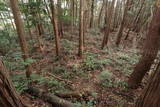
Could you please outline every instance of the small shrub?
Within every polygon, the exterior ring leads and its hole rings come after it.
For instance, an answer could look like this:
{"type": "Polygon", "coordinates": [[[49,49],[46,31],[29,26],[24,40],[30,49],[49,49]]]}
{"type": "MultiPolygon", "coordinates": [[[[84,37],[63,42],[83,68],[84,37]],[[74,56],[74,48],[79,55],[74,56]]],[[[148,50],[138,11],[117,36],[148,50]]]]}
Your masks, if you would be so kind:
{"type": "Polygon", "coordinates": [[[62,42],[63,47],[65,52],[70,55],[72,52],[73,46],[75,45],[74,42],[72,42],[66,39],[63,39],[62,42]]]}
{"type": "Polygon", "coordinates": [[[98,60],[99,65],[104,65],[102,66],[109,65],[114,66],[113,61],[111,58],[103,58],[105,59],[98,60]]]}
{"type": "Polygon", "coordinates": [[[72,71],[77,73],[78,71],[79,73],[79,69],[80,69],[78,65],[77,64],[73,64],[72,67],[72,71]]]}
{"type": "Polygon", "coordinates": [[[93,92],[91,93],[92,97],[95,97],[96,98],[98,94],[99,93],[93,92]]]}
{"type": "Polygon", "coordinates": [[[21,93],[25,91],[27,88],[28,90],[27,84],[28,83],[24,81],[18,82],[20,81],[14,81],[13,84],[14,82],[14,86],[19,93],[21,93]]]}
{"type": "Polygon", "coordinates": [[[55,70],[54,73],[57,74],[61,75],[61,77],[65,79],[65,78],[69,79],[67,78],[73,78],[74,76],[72,72],[66,70],[68,69],[63,66],[61,67],[58,66],[55,70]]]}
{"type": "Polygon", "coordinates": [[[31,79],[32,81],[36,81],[37,83],[38,84],[43,85],[41,84],[46,84],[48,88],[49,88],[53,89],[50,91],[55,91],[56,92],[60,91],[64,91],[65,87],[64,89],[65,83],[61,82],[58,81],[53,78],[49,78],[49,79],[44,77],[40,75],[32,74],[31,79]]]}
{"type": "Polygon", "coordinates": [[[75,107],[95,107],[95,106],[97,102],[94,100],[91,100],[87,101],[77,102],[77,101],[74,103],[75,107]]]}
{"type": "Polygon", "coordinates": [[[57,68],[56,66],[54,73],[58,74],[62,74],[68,71],[67,70],[64,66],[62,66],[60,67],[59,65],[57,68]]]}
{"type": "Polygon", "coordinates": [[[27,80],[24,74],[21,74],[17,75],[12,76],[12,78],[11,78],[13,82],[13,84],[17,91],[20,93],[24,92],[28,87],[27,86],[29,81],[30,83],[30,80],[27,80]]]}
{"type": "Polygon", "coordinates": [[[112,57],[113,63],[113,65],[116,71],[120,71],[122,73],[127,76],[131,74],[133,69],[135,63],[136,64],[138,62],[139,56],[134,53],[134,54],[131,52],[123,53],[125,52],[118,52],[114,54],[114,57],[112,57]]]}
{"type": "Polygon", "coordinates": [[[62,78],[66,79],[73,78],[74,78],[74,74],[73,73],[68,71],[69,72],[65,72],[62,76],[62,78]]]}
{"type": "Polygon", "coordinates": [[[129,61],[130,60],[130,56],[127,56],[129,55],[121,52],[119,52],[115,55],[117,55],[119,59],[129,61]]]}
{"type": "Polygon", "coordinates": [[[94,28],[90,30],[90,33],[95,36],[100,34],[100,30],[98,28],[94,28]]]}
{"type": "Polygon", "coordinates": [[[133,66],[128,64],[126,64],[126,67],[122,68],[124,69],[120,71],[125,75],[128,76],[132,73],[133,70],[133,66]]]}
{"type": "MultiPolygon", "coordinates": [[[[11,38],[9,33],[6,29],[4,30],[0,30],[0,52],[4,55],[11,49],[14,44],[12,43],[14,39],[12,37],[11,38]],[[13,40],[12,41],[12,39],[13,39],[13,40]]],[[[16,44],[16,43],[15,42],[15,44],[16,44]]]]}
{"type": "Polygon", "coordinates": [[[62,82],[60,82],[54,79],[53,79],[49,81],[48,82],[48,88],[54,88],[55,91],[58,91],[60,89],[64,89],[64,85],[66,85],[62,82]]]}
{"type": "Polygon", "coordinates": [[[24,67],[31,64],[35,61],[31,58],[29,58],[24,61],[22,57],[23,53],[22,55],[22,52],[11,52],[7,54],[5,54],[7,55],[2,57],[2,58],[4,62],[7,67],[8,68],[12,70],[19,69],[23,70],[24,69],[26,68],[24,67]]]}
{"type": "Polygon", "coordinates": [[[118,80],[120,79],[116,80],[114,83],[114,86],[118,88],[119,87],[126,89],[127,89],[127,85],[128,86],[126,82],[122,80],[118,80]]]}
{"type": "Polygon", "coordinates": [[[98,59],[98,56],[95,54],[91,53],[87,53],[86,56],[85,60],[82,62],[82,66],[84,70],[88,71],[97,70],[103,70],[104,66],[107,64],[107,60],[105,59],[98,59]]]}
{"type": "Polygon", "coordinates": [[[112,77],[113,79],[113,74],[112,73],[107,71],[102,71],[104,72],[101,72],[99,76],[98,76],[100,81],[102,85],[102,86],[111,87],[113,86],[112,77]]]}

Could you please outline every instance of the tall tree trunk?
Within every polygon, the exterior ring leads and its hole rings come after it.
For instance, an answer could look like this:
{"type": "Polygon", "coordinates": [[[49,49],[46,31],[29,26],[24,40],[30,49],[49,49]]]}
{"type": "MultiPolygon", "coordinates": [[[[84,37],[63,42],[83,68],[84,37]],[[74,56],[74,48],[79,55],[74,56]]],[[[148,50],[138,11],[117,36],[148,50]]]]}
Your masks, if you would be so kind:
{"type": "Polygon", "coordinates": [[[139,98],[136,103],[136,106],[134,107],[159,107],[160,103],[160,92],[159,94],[160,86],[160,75],[159,77],[160,73],[160,66],[153,74],[150,78],[149,82],[147,86],[143,91],[141,96],[139,98]]]}
{"type": "Polygon", "coordinates": [[[88,24],[87,22],[88,20],[88,13],[87,2],[88,1],[84,0],[83,5],[84,3],[83,9],[83,13],[84,11],[83,16],[83,45],[85,48],[85,37],[86,39],[85,31],[86,33],[88,26],[87,28],[88,24]]]}
{"type": "Polygon", "coordinates": [[[119,15],[120,17],[120,12],[118,12],[122,9],[120,9],[121,3],[122,2],[118,0],[116,4],[115,13],[114,14],[114,18],[113,29],[117,28],[118,26],[118,22],[120,19],[119,15]]]}
{"type": "MultiPolygon", "coordinates": [[[[31,36],[33,36],[31,31],[30,22],[29,24],[28,14],[26,13],[24,13],[26,22],[27,24],[28,33],[29,35],[31,40],[33,40],[33,37],[31,36]]],[[[24,2],[24,0],[21,0],[22,4],[24,4],[24,2]]],[[[24,5],[23,6],[22,8],[24,8],[24,5]]],[[[28,9],[28,6],[27,7],[28,9]]]]}
{"type": "MultiPolygon", "coordinates": [[[[38,29],[37,30],[37,34],[39,34],[39,37],[42,37],[43,32],[41,28],[41,22],[40,21],[36,21],[35,24],[38,29]]],[[[40,20],[40,19],[37,13],[33,14],[32,13],[32,17],[36,17],[35,18],[40,20]]]]}
{"type": "Polygon", "coordinates": [[[38,49],[39,47],[40,52],[43,52],[42,45],[43,47],[41,37],[40,35],[41,35],[39,31],[40,28],[36,25],[38,24],[36,24],[35,28],[37,35],[36,33],[36,38],[38,45],[38,49]]]}
{"type": "MultiPolygon", "coordinates": [[[[52,19],[50,10],[48,4],[49,3],[45,0],[44,0],[45,8],[46,6],[46,11],[50,20],[52,19]]],[[[51,31],[50,30],[50,26],[48,26],[48,32],[50,33],[51,31]]],[[[48,22],[48,25],[50,24],[49,20],[48,22]]]]}
{"type": "Polygon", "coordinates": [[[32,35],[33,37],[32,33],[29,22],[26,18],[27,22],[26,20],[27,23],[28,33],[30,37],[31,40],[33,40],[33,39],[32,35]]]}
{"type": "Polygon", "coordinates": [[[78,55],[81,59],[83,56],[84,45],[83,47],[84,43],[83,45],[84,41],[83,43],[84,34],[83,36],[84,32],[83,34],[84,30],[83,32],[84,28],[83,30],[84,24],[83,26],[84,22],[83,24],[84,18],[84,12],[83,7],[84,3],[83,5],[84,1],[85,0],[80,0],[80,17],[79,21],[80,19],[79,24],[79,50],[78,55]]]}
{"type": "MultiPolygon", "coordinates": [[[[39,21],[37,22],[32,23],[35,25],[36,34],[36,38],[38,45],[39,50],[42,52],[43,51],[42,48],[42,41],[41,43],[42,39],[41,41],[42,34],[40,22],[39,21]]],[[[31,15],[33,16],[31,17],[34,17],[38,19],[39,19],[38,14],[36,13],[31,15]]]]}
{"type": "Polygon", "coordinates": [[[127,3],[126,3],[124,12],[122,21],[117,35],[116,45],[119,46],[123,33],[124,28],[127,15],[127,12],[131,7],[132,0],[127,0],[127,3]]]}
{"type": "Polygon", "coordinates": [[[55,39],[56,52],[56,56],[59,56],[60,47],[59,38],[59,33],[57,21],[56,14],[55,15],[54,1],[52,0],[50,0],[51,6],[52,19],[51,22],[52,22],[54,31],[55,39]]]}
{"type": "Polygon", "coordinates": [[[94,27],[93,26],[94,16],[94,4],[95,0],[92,0],[91,10],[90,23],[90,28],[94,27]]]}
{"type": "Polygon", "coordinates": [[[106,9],[105,22],[105,27],[104,25],[105,30],[103,40],[101,49],[102,47],[102,50],[105,46],[106,44],[107,46],[108,41],[111,28],[112,20],[114,8],[115,0],[113,0],[109,10],[109,17],[107,17],[107,6],[106,9]]]}
{"type": "MultiPolygon", "coordinates": [[[[77,21],[79,12],[78,9],[78,0],[76,0],[75,5],[75,21],[77,21]]],[[[76,24],[77,26],[77,23],[76,24]]]]}
{"type": "Polygon", "coordinates": [[[0,106],[3,107],[25,107],[24,103],[23,103],[21,98],[16,92],[15,88],[14,88],[12,83],[9,79],[8,75],[7,71],[8,72],[3,63],[1,59],[0,60],[0,106]]]}
{"type": "Polygon", "coordinates": [[[133,26],[133,28],[138,25],[134,24],[136,23],[139,17],[144,5],[145,1],[146,0],[142,0],[140,8],[136,16],[131,24],[131,26],[128,30],[127,34],[125,38],[125,40],[127,40],[129,36],[129,34],[132,29],[133,26]]]}
{"type": "Polygon", "coordinates": [[[102,18],[102,13],[105,6],[105,0],[102,1],[102,6],[99,14],[98,21],[98,25],[100,28],[101,24],[101,18],[102,20],[101,16],[102,18]]]}
{"type": "Polygon", "coordinates": [[[74,15],[75,11],[74,13],[74,7],[75,1],[73,0],[71,0],[70,12],[71,16],[71,33],[73,33],[74,23],[74,15]]]}
{"type": "Polygon", "coordinates": [[[62,1],[60,0],[57,1],[57,5],[58,15],[57,13],[58,17],[57,21],[58,27],[59,32],[58,30],[59,34],[60,35],[58,36],[63,37],[63,19],[62,15],[63,17],[62,13],[63,14],[61,6],[62,5],[62,1]]]}
{"type": "Polygon", "coordinates": [[[49,8],[47,3],[49,3],[45,0],[44,1],[44,2],[48,15],[48,16],[50,19],[50,21],[52,17],[51,16],[49,8]]]}
{"type": "MultiPolygon", "coordinates": [[[[22,21],[20,12],[18,4],[18,1],[16,0],[10,0],[11,9],[12,9],[15,22],[16,28],[18,35],[18,39],[19,37],[21,49],[24,55],[23,56],[25,62],[29,57],[29,54],[27,44],[25,37],[24,26],[22,21]]],[[[31,74],[32,70],[32,66],[31,65],[27,65],[26,68],[26,76],[29,78],[31,74]]]]}
{"type": "Polygon", "coordinates": [[[136,66],[133,73],[131,75],[129,79],[128,84],[131,87],[137,87],[141,82],[143,78],[147,71],[149,71],[151,66],[154,61],[155,57],[156,58],[158,51],[160,47],[160,23],[159,19],[160,15],[160,7],[157,7],[157,8],[154,13],[154,17],[153,18],[150,26],[148,36],[147,34],[147,39],[145,43],[144,50],[142,57],[138,64],[136,66]]]}

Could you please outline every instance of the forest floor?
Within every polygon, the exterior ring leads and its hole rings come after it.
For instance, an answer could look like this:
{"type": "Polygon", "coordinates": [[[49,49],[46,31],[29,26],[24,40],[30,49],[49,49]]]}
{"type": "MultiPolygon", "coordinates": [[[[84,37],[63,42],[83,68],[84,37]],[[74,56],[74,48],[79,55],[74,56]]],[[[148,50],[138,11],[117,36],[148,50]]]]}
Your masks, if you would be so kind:
{"type": "MultiPolygon", "coordinates": [[[[56,93],[54,94],[59,95],[69,93],[76,93],[78,96],[73,96],[69,98],[64,98],[67,100],[72,102],[76,104],[76,107],[128,107],[133,106],[142,89],[140,88],[136,90],[128,89],[127,86],[127,81],[129,76],[133,70],[134,66],[138,61],[140,55],[139,55],[137,50],[132,48],[131,41],[127,40],[128,41],[123,41],[122,45],[118,48],[114,45],[115,41],[116,32],[112,32],[111,37],[109,41],[108,47],[102,50],[101,45],[103,34],[102,34],[95,30],[87,31],[85,38],[85,47],[84,58],[80,59],[77,55],[78,49],[78,31],[74,31],[73,34],[64,32],[64,38],[61,38],[61,53],[59,57],[55,57],[54,44],[54,40],[51,39],[52,35],[44,35],[43,41],[44,45],[43,52],[37,51],[33,47],[30,51],[32,52],[32,58],[35,60],[33,64],[32,84],[36,87],[44,90],[47,92],[56,93]]],[[[16,73],[13,74],[12,79],[15,86],[27,103],[32,105],[34,107],[45,107],[51,106],[38,98],[30,95],[22,91],[26,89],[26,84],[25,73],[20,70],[16,70],[16,73]]]]}

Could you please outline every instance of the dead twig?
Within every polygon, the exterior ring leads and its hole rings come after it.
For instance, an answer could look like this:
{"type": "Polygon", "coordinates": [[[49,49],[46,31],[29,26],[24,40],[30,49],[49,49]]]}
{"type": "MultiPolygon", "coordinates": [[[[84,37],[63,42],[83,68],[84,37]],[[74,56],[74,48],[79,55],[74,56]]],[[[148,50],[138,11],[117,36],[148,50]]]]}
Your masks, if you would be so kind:
{"type": "Polygon", "coordinates": [[[48,72],[47,71],[47,75],[51,76],[56,79],[60,81],[63,81],[68,84],[71,85],[73,84],[71,81],[63,79],[50,73],[48,72]]]}

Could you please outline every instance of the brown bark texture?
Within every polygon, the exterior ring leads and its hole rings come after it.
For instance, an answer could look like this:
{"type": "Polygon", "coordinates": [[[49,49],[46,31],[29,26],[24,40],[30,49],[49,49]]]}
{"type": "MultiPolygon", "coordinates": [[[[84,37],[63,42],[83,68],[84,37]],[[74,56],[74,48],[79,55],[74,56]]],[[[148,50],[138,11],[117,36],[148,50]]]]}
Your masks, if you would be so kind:
{"type": "Polygon", "coordinates": [[[122,21],[117,35],[116,45],[119,46],[123,33],[124,28],[125,26],[125,22],[127,17],[127,13],[131,6],[132,2],[132,0],[127,0],[127,3],[126,3],[124,12],[122,21]]]}
{"type": "Polygon", "coordinates": [[[143,91],[141,96],[139,98],[136,103],[136,106],[134,107],[159,107],[160,103],[160,92],[159,94],[160,86],[160,81],[159,83],[160,79],[160,75],[159,77],[160,73],[160,68],[159,66],[158,71],[157,69],[151,77],[149,82],[147,86],[143,91]]]}
{"type": "Polygon", "coordinates": [[[51,22],[52,22],[55,35],[55,40],[56,52],[56,56],[59,56],[60,47],[59,38],[59,33],[57,20],[55,12],[54,3],[53,2],[55,1],[51,0],[50,1],[51,5],[51,9],[52,17],[51,22]]]}
{"type": "Polygon", "coordinates": [[[79,29],[79,49],[78,56],[82,58],[83,56],[84,45],[83,47],[84,43],[83,45],[84,41],[83,43],[84,34],[83,36],[84,32],[83,34],[84,30],[83,28],[84,26],[83,27],[84,22],[83,24],[84,18],[83,4],[84,0],[80,0],[80,16],[79,29]]]}
{"type": "Polygon", "coordinates": [[[92,0],[91,10],[90,23],[90,28],[94,27],[93,26],[94,16],[94,6],[95,2],[94,4],[95,0],[92,0]]]}
{"type": "Polygon", "coordinates": [[[153,63],[155,58],[156,58],[158,51],[160,47],[160,23],[159,19],[160,15],[160,7],[157,7],[154,13],[154,16],[151,23],[148,34],[147,35],[147,39],[144,45],[144,49],[143,52],[142,57],[139,62],[136,66],[133,73],[131,75],[129,79],[128,83],[130,87],[137,87],[141,82],[143,78],[147,71],[149,71],[151,66],[153,63]]]}
{"type": "Polygon", "coordinates": [[[20,96],[16,93],[16,91],[11,82],[9,79],[7,72],[8,72],[1,59],[0,60],[0,107],[25,107],[20,96]]]}
{"type": "MultiPolygon", "coordinates": [[[[16,28],[18,35],[18,36],[20,43],[21,49],[24,55],[23,56],[23,57],[25,61],[29,58],[29,54],[27,44],[25,37],[25,35],[24,26],[22,21],[20,12],[18,4],[18,1],[16,0],[10,0],[10,4],[13,14],[15,22],[16,28]]],[[[31,65],[27,65],[26,68],[26,76],[29,77],[30,77],[32,70],[32,66],[31,65]]]]}
{"type": "Polygon", "coordinates": [[[43,90],[33,87],[30,86],[27,91],[28,91],[28,93],[34,96],[36,96],[44,100],[45,101],[50,103],[51,105],[52,103],[52,107],[74,107],[76,106],[72,103],[59,97],[58,97],[55,95],[51,93],[45,93],[43,90]]]}
{"type": "Polygon", "coordinates": [[[112,20],[114,8],[115,0],[113,0],[111,5],[109,9],[109,10],[108,12],[107,10],[107,6],[106,8],[105,21],[105,27],[104,25],[105,30],[103,39],[102,44],[102,48],[101,46],[102,50],[105,46],[106,45],[107,45],[109,38],[109,36],[111,28],[112,20]],[[109,16],[108,18],[107,15],[109,15],[109,16]],[[109,14],[108,13],[109,11],[109,14]]]}

